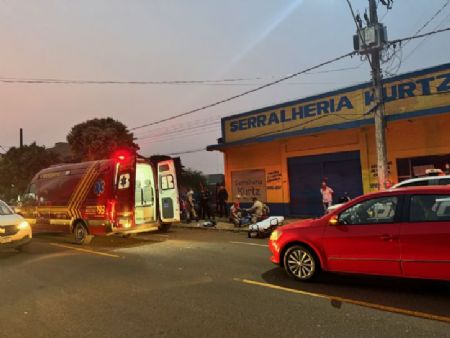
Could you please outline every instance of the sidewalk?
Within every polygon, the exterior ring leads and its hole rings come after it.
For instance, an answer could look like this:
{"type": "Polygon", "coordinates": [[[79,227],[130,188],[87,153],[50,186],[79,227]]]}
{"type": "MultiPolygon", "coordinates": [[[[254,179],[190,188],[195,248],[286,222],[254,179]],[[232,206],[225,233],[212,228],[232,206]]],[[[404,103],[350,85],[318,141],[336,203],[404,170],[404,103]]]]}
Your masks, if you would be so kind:
{"type": "MultiPolygon", "coordinates": [[[[235,227],[234,224],[228,222],[223,218],[216,218],[216,222],[217,222],[216,226],[212,227],[206,227],[202,225],[206,220],[201,220],[197,222],[193,221],[188,224],[182,221],[179,223],[171,225],[173,226],[171,227],[180,228],[196,229],[205,230],[228,231],[235,232],[248,232],[248,225],[239,227],[235,227]]],[[[300,219],[285,219],[284,225],[298,221],[300,219]]]]}

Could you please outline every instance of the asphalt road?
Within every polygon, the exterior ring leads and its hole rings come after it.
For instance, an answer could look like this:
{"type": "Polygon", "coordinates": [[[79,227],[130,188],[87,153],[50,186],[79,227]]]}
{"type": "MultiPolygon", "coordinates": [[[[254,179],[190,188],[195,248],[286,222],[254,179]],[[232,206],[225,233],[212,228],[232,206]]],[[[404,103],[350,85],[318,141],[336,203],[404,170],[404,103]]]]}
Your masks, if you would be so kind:
{"type": "Polygon", "coordinates": [[[68,238],[48,235],[36,237],[24,254],[13,251],[0,252],[0,337],[151,337],[155,336],[184,337],[450,337],[450,283],[326,274],[313,284],[302,284],[289,279],[284,272],[269,262],[269,254],[265,240],[247,239],[245,234],[225,232],[175,229],[166,235],[158,233],[148,234],[129,239],[115,238],[97,238],[88,246],[75,246],[68,238]]]}

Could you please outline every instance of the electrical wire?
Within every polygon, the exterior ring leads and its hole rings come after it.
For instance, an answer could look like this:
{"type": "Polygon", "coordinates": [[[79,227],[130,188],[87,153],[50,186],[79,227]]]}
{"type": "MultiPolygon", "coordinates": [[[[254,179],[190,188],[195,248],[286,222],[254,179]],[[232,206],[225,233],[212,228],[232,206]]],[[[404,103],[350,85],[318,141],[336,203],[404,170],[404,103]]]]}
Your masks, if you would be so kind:
{"type": "Polygon", "coordinates": [[[388,42],[388,45],[392,45],[401,43],[405,41],[408,41],[425,37],[440,33],[448,31],[450,31],[450,27],[447,27],[447,28],[436,30],[435,30],[422,34],[408,37],[394,40],[388,42]]]}
{"type": "Polygon", "coordinates": [[[145,139],[137,140],[140,145],[155,143],[160,142],[171,142],[178,139],[190,137],[194,136],[198,136],[199,134],[203,135],[214,132],[220,132],[220,122],[218,125],[212,128],[211,126],[196,128],[191,130],[187,130],[183,132],[170,135],[162,135],[151,137],[145,139]],[[141,141],[145,140],[145,142],[141,141]]]}
{"type": "MultiPolygon", "coordinates": [[[[360,39],[363,43],[363,46],[366,46],[365,38],[362,33],[359,25],[354,11],[351,3],[350,0],[346,0],[350,10],[352,16],[356,27],[357,28],[357,32],[360,39]]],[[[367,59],[371,67],[371,69],[373,69],[373,65],[371,60],[369,56],[367,56],[367,59]]]]}
{"type": "Polygon", "coordinates": [[[17,83],[40,84],[93,84],[97,85],[102,84],[106,84],[110,85],[115,84],[123,85],[121,84],[132,85],[172,85],[195,84],[207,84],[230,83],[243,81],[258,80],[262,80],[262,77],[242,78],[235,78],[215,80],[179,80],[157,81],[125,81],[103,80],[80,80],[62,79],[40,78],[33,78],[29,79],[25,78],[20,78],[0,77],[0,82],[5,83],[17,83]]]}
{"type": "Polygon", "coordinates": [[[272,82],[262,85],[250,90],[245,91],[241,93],[215,102],[192,110],[175,115],[162,119],[149,123],[137,126],[130,129],[131,130],[135,130],[163,123],[164,122],[170,121],[202,111],[236,99],[261,90],[278,84],[289,79],[293,78],[312,70],[320,68],[324,66],[338,61],[342,59],[346,58],[355,54],[355,52],[350,52],[337,57],[300,71],[284,77],[272,82]]]}
{"type": "MultiPolygon", "coordinates": [[[[286,80],[286,78],[281,79],[271,83],[243,93],[224,100],[219,101],[213,104],[209,105],[184,113],[168,118],[145,125],[133,128],[130,130],[135,130],[139,128],[143,128],[151,125],[155,125],[164,122],[172,120],[182,116],[188,115],[198,111],[203,110],[228,101],[248,94],[266,87],[280,82],[286,80]]],[[[433,31],[422,34],[394,40],[388,42],[387,44],[388,46],[401,43],[405,41],[409,41],[433,35],[439,33],[450,31],[450,27],[442,29],[433,31]]],[[[326,62],[326,63],[330,63],[348,56],[353,55],[353,52],[352,52],[326,62]]],[[[291,77],[299,75],[305,72],[305,70],[294,74],[291,77]]],[[[324,64],[323,62],[322,64],[309,69],[317,68],[324,64]]]]}
{"type": "Polygon", "coordinates": [[[418,29],[414,34],[415,35],[419,34],[422,30],[428,26],[443,10],[450,4],[450,0],[447,0],[445,4],[443,4],[441,8],[436,11],[433,16],[418,29]]]}
{"type": "Polygon", "coordinates": [[[199,149],[195,149],[183,151],[171,153],[167,154],[167,156],[172,156],[188,154],[200,152],[206,151],[206,149],[204,148],[197,148],[199,149]]]}
{"type": "MultiPolygon", "coordinates": [[[[278,78],[281,76],[256,76],[254,77],[248,77],[213,80],[176,80],[154,81],[128,81],[106,80],[81,80],[67,79],[45,78],[29,78],[7,77],[0,77],[0,83],[11,84],[57,84],[70,85],[74,84],[81,85],[85,84],[92,85],[207,85],[211,86],[230,85],[236,84],[239,82],[266,80],[278,78]]],[[[360,68],[358,67],[347,67],[345,68],[333,69],[322,71],[305,73],[307,75],[320,74],[346,71],[360,68]]]]}
{"type": "MultiPolygon", "coordinates": [[[[394,71],[393,61],[386,71],[386,75],[392,76],[396,75],[400,69],[404,61],[409,58],[411,54],[415,52],[425,40],[422,40],[403,60],[403,50],[408,44],[412,40],[410,40],[401,45],[390,57],[388,57],[385,63],[392,61],[396,58],[398,59],[398,63],[394,71]],[[400,56],[398,55],[400,52],[400,56]]],[[[434,20],[450,3],[450,0],[447,0],[419,29],[415,32],[413,36],[416,36],[434,20]]],[[[436,29],[441,25],[439,25],[434,28],[436,29]]],[[[443,21],[444,21],[449,17],[447,16],[443,21]]],[[[395,44],[394,47],[395,49],[395,44]]]]}
{"type": "Polygon", "coordinates": [[[162,129],[161,130],[157,129],[147,132],[144,134],[137,137],[135,139],[140,140],[148,138],[152,138],[152,137],[161,135],[164,136],[169,136],[173,134],[175,134],[188,130],[190,130],[201,127],[212,126],[219,124],[220,124],[220,121],[216,119],[217,120],[207,120],[206,122],[202,123],[190,123],[186,126],[182,127],[175,126],[174,128],[170,128],[162,129]]]}
{"type": "MultiPolygon", "coordinates": [[[[218,130],[214,128],[220,125],[220,121],[213,119],[201,119],[188,123],[188,125],[184,124],[178,124],[173,128],[155,129],[137,137],[136,136],[136,140],[151,139],[155,139],[159,142],[165,140],[170,141],[173,139],[173,135],[178,135],[180,132],[193,131],[200,128],[208,126],[213,126],[212,130],[218,130]]],[[[361,93],[357,92],[353,94],[348,96],[350,100],[357,99],[361,96],[361,93]]],[[[344,115],[352,116],[357,115],[359,116],[361,114],[349,113],[341,113],[339,114],[344,115]]],[[[148,144],[149,142],[145,143],[148,144]]]]}
{"type": "MultiPolygon", "coordinates": [[[[316,121],[326,117],[329,115],[321,115],[313,119],[307,121],[302,124],[299,124],[282,129],[283,130],[272,131],[261,133],[254,136],[251,138],[257,138],[265,136],[269,136],[283,133],[289,130],[295,129],[299,131],[306,129],[305,126],[316,121]]],[[[373,112],[379,106],[375,103],[370,109],[363,113],[347,114],[332,114],[335,115],[346,120],[357,121],[363,119],[373,112]],[[350,115],[361,116],[357,119],[348,119],[344,117],[350,115]]],[[[186,154],[203,151],[207,150],[203,148],[201,149],[197,149],[182,151],[176,153],[168,154],[171,155],[179,155],[186,154]]],[[[450,91],[443,91],[445,92],[440,92],[429,94],[424,94],[415,96],[415,97],[426,96],[441,95],[450,94],[450,91]]],[[[339,129],[339,125],[336,125],[336,129],[339,129]]]]}
{"type": "Polygon", "coordinates": [[[0,145],[0,148],[5,152],[2,154],[6,154],[7,152],[7,151],[4,146],[0,145]]]}
{"type": "MultiPolygon", "coordinates": [[[[409,52],[403,60],[403,62],[407,61],[414,52],[424,44],[422,43],[425,43],[429,37],[429,36],[427,37],[418,43],[416,47],[409,52]]],[[[450,18],[450,13],[434,28],[436,29],[438,28],[450,18]]]]}

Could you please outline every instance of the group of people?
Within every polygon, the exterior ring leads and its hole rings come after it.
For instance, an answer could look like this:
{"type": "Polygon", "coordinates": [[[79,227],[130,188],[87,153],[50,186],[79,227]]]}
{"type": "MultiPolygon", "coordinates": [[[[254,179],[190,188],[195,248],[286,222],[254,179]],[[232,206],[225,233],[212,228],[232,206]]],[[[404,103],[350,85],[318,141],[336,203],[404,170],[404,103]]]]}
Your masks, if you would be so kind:
{"type": "Polygon", "coordinates": [[[252,223],[253,224],[259,221],[268,217],[270,210],[268,206],[256,197],[252,197],[252,207],[245,209],[246,208],[241,208],[240,203],[241,196],[237,195],[235,200],[230,209],[230,220],[234,225],[238,227],[252,223]]]}
{"type": "Polygon", "coordinates": [[[223,185],[219,185],[216,194],[216,212],[213,211],[211,207],[211,199],[212,197],[210,192],[205,186],[201,186],[200,192],[197,195],[192,188],[189,188],[183,201],[186,221],[188,224],[192,219],[197,221],[201,219],[214,221],[216,213],[220,218],[228,215],[227,201],[228,199],[228,193],[223,185]]]}
{"type": "Polygon", "coordinates": [[[211,201],[212,197],[210,192],[206,187],[202,186],[199,193],[196,194],[192,188],[188,189],[183,200],[182,199],[186,223],[190,223],[192,220],[199,221],[200,219],[215,222],[215,215],[228,218],[235,226],[239,226],[251,223],[255,223],[260,220],[268,216],[269,212],[268,206],[255,197],[252,198],[252,206],[249,208],[241,208],[241,195],[236,195],[234,200],[230,207],[228,205],[229,194],[223,184],[218,186],[216,194],[216,208],[215,213],[211,207],[211,201]]]}

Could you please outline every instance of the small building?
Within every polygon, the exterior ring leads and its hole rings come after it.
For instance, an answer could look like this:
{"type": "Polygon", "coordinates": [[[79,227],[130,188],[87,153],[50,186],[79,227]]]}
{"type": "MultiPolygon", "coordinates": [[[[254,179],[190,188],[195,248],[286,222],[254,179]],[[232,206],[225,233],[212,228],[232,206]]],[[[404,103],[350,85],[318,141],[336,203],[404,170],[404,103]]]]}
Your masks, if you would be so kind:
{"type": "MultiPolygon", "coordinates": [[[[223,152],[226,189],[234,196],[241,194],[244,202],[249,202],[253,195],[270,204],[272,214],[293,215],[318,215],[322,213],[320,186],[322,180],[326,179],[338,198],[346,193],[353,197],[378,189],[376,150],[373,119],[374,97],[370,82],[226,117],[222,119],[222,137],[218,143],[206,148],[223,152]]],[[[444,168],[450,161],[450,63],[441,65],[385,79],[383,91],[387,126],[386,133],[390,181],[395,182],[423,175],[428,168],[444,168]]]]}

